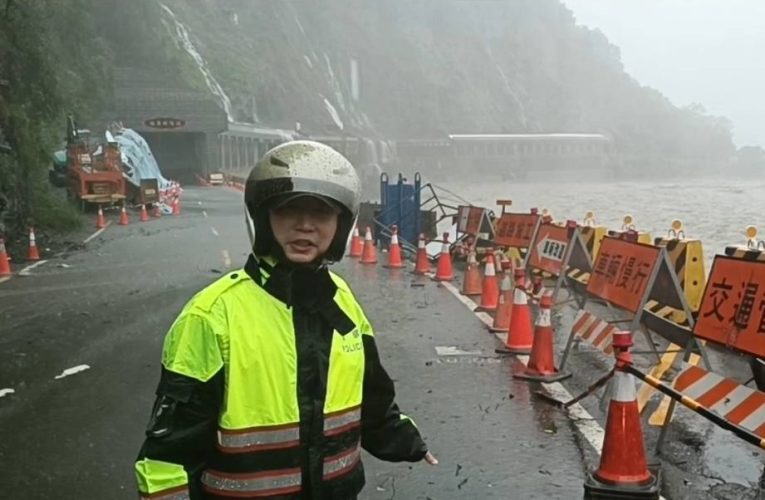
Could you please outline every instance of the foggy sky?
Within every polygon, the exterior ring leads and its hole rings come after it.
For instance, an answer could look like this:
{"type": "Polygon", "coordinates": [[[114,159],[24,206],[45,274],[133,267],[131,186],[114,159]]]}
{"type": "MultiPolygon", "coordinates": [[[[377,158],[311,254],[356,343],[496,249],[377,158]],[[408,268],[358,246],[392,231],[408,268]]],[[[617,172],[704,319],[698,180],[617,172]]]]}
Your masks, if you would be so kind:
{"type": "Polygon", "coordinates": [[[695,102],[700,103],[712,114],[725,116],[734,123],[734,140],[737,146],[756,144],[765,147],[765,1],[759,0],[562,0],[576,16],[578,24],[600,29],[612,43],[620,48],[625,69],[642,84],[656,88],[679,107],[695,102]]]}

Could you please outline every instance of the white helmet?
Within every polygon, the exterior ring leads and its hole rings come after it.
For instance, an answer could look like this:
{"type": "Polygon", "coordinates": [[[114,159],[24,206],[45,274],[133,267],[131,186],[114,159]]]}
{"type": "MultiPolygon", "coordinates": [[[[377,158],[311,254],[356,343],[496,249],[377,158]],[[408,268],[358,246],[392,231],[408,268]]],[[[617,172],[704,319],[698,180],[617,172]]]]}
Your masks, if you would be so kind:
{"type": "Polygon", "coordinates": [[[290,194],[300,194],[313,195],[332,202],[341,208],[335,237],[324,257],[326,261],[339,261],[344,254],[348,239],[358,214],[360,198],[360,181],[352,164],[342,155],[330,147],[314,141],[291,141],[277,146],[266,153],[253,168],[248,177],[245,188],[245,198],[247,225],[253,250],[256,255],[272,255],[279,252],[269,222],[268,209],[272,203],[290,194]]]}

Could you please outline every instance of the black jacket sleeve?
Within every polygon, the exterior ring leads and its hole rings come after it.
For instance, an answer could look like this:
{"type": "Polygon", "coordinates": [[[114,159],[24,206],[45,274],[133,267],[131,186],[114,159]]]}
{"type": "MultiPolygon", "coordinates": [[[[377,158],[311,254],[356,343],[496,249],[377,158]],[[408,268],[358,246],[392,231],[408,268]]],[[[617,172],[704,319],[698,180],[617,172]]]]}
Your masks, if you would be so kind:
{"type": "Polygon", "coordinates": [[[374,337],[369,335],[363,335],[365,355],[365,372],[363,390],[361,440],[362,447],[371,454],[379,459],[392,462],[406,461],[415,462],[422,460],[427,452],[427,447],[413,421],[401,413],[395,401],[395,390],[393,382],[381,364],[374,337]]]}
{"type": "Polygon", "coordinates": [[[182,465],[186,471],[189,478],[189,488],[192,499],[202,498],[200,487],[200,477],[216,444],[217,420],[222,403],[224,387],[223,368],[208,381],[204,382],[170,371],[163,367],[159,385],[156,392],[157,396],[149,423],[146,430],[146,438],[139,453],[138,460],[146,458],[182,465]]]}

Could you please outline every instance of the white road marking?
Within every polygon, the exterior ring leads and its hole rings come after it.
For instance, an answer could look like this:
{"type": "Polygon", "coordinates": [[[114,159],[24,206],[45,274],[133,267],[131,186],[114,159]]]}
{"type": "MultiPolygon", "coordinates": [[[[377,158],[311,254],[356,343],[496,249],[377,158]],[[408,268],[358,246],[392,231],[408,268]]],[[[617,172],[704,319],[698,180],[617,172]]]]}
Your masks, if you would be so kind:
{"type": "Polygon", "coordinates": [[[481,351],[466,351],[462,350],[455,346],[436,346],[435,349],[438,356],[476,356],[481,355],[481,351]]]}
{"type": "MultiPolygon", "coordinates": [[[[604,430],[591,414],[578,403],[567,407],[568,415],[578,430],[594,449],[599,456],[603,446],[604,430]]],[[[542,385],[548,394],[559,401],[567,401],[574,398],[560,382],[542,383],[542,385]]],[[[469,297],[463,296],[458,289],[448,282],[440,282],[443,286],[472,311],[478,306],[469,297]]],[[[493,325],[493,319],[486,313],[475,313],[477,317],[488,326],[493,325]]],[[[529,364],[527,355],[516,355],[517,359],[525,365],[529,364]]],[[[504,342],[506,334],[496,332],[495,337],[504,342]]],[[[667,500],[662,495],[659,500],[667,500]]]]}
{"type": "Polygon", "coordinates": [[[9,276],[5,277],[0,278],[0,283],[6,282],[7,281],[11,279],[11,277],[9,276]]]}
{"type": "Polygon", "coordinates": [[[69,368],[65,369],[61,374],[54,377],[56,380],[61,379],[74,374],[88,370],[91,366],[84,364],[69,368]]]}
{"type": "Polygon", "coordinates": [[[222,252],[223,259],[224,265],[225,268],[229,268],[231,265],[231,261],[230,256],[228,251],[224,249],[222,252]]]}
{"type": "Polygon", "coordinates": [[[208,216],[207,212],[204,210],[203,209],[202,213],[205,218],[209,217],[208,216]]]}
{"type": "Polygon", "coordinates": [[[46,260],[41,260],[39,261],[34,263],[21,270],[18,274],[20,276],[29,276],[31,271],[37,267],[42,265],[48,261],[46,260]]]}
{"type": "Polygon", "coordinates": [[[83,239],[83,244],[87,244],[89,242],[93,239],[97,237],[102,233],[111,225],[111,221],[109,221],[104,228],[100,229],[94,233],[84,240],[83,239]]]}
{"type": "Polygon", "coordinates": [[[217,237],[218,235],[219,237],[219,234],[215,228],[213,227],[210,228],[213,235],[217,237]]]}
{"type": "Polygon", "coordinates": [[[3,388],[5,389],[0,389],[0,398],[1,398],[7,395],[14,394],[15,392],[15,390],[10,388],[3,388]]]}

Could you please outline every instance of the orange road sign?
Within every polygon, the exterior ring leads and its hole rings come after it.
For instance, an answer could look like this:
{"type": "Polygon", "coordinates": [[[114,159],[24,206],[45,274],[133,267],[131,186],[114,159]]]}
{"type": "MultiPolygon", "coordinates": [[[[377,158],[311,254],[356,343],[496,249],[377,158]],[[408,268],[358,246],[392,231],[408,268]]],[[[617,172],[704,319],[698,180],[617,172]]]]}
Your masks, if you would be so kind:
{"type": "Polygon", "coordinates": [[[495,228],[495,244],[502,246],[520,248],[528,248],[532,241],[540,218],[539,214],[505,213],[497,220],[495,228]]]}
{"type": "Polygon", "coordinates": [[[611,237],[605,237],[602,242],[587,288],[587,292],[633,313],[637,314],[641,307],[649,281],[659,260],[661,249],[657,247],[625,241],[611,237]]]}
{"type": "Polygon", "coordinates": [[[710,276],[705,291],[694,330],[695,336],[726,346],[735,350],[760,357],[765,357],[765,261],[751,261],[717,255],[714,260],[710,276]]]}

